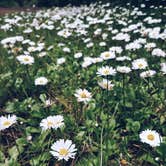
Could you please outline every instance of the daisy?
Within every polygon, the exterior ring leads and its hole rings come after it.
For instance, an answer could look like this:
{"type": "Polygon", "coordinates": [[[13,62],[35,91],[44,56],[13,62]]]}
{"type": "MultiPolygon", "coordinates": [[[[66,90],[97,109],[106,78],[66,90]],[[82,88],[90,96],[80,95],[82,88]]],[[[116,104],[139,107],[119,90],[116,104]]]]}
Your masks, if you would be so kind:
{"type": "Polygon", "coordinates": [[[125,61],[126,60],[131,61],[131,58],[127,56],[120,56],[122,57],[118,57],[117,56],[116,61],[125,61]]]}
{"type": "Polygon", "coordinates": [[[0,131],[2,130],[6,130],[4,129],[8,128],[15,123],[16,123],[17,119],[18,118],[14,115],[8,115],[7,117],[3,116],[0,117],[0,131]]]}
{"type": "Polygon", "coordinates": [[[57,61],[58,66],[59,65],[65,63],[66,59],[62,57],[63,58],[58,58],[57,61]]]}
{"type": "Polygon", "coordinates": [[[77,96],[77,101],[80,102],[89,102],[91,100],[92,96],[92,95],[88,90],[84,89],[79,89],[75,91],[77,92],[73,95],[75,95],[76,98],[77,96]]]}
{"type": "Polygon", "coordinates": [[[156,49],[153,49],[152,54],[154,56],[162,57],[166,57],[166,53],[162,50],[158,48],[154,48],[156,49]]]}
{"type": "Polygon", "coordinates": [[[55,115],[57,116],[49,116],[41,121],[40,126],[42,129],[44,131],[48,129],[54,128],[53,129],[61,128],[64,124],[64,121],[63,123],[64,119],[63,116],[59,115],[55,115]]]}
{"type": "Polygon", "coordinates": [[[98,82],[98,85],[104,89],[112,90],[114,86],[115,85],[111,83],[113,82],[106,79],[102,79],[104,80],[98,82]]]}
{"type": "Polygon", "coordinates": [[[141,142],[146,143],[153,147],[159,146],[162,141],[162,137],[158,134],[160,133],[158,133],[154,130],[150,130],[148,129],[146,130],[141,132],[139,136],[141,140],[141,142]]]}
{"type": "Polygon", "coordinates": [[[22,64],[27,65],[32,65],[34,62],[34,58],[32,56],[26,55],[21,55],[16,57],[18,61],[22,64]]]}
{"type": "Polygon", "coordinates": [[[75,58],[79,58],[83,56],[84,55],[80,52],[79,52],[75,54],[74,57],[75,58]]]}
{"type": "Polygon", "coordinates": [[[116,70],[111,67],[107,66],[103,66],[105,67],[102,67],[97,70],[97,74],[101,76],[115,75],[116,74],[116,70]]]}
{"type": "Polygon", "coordinates": [[[132,69],[136,70],[139,69],[145,69],[148,65],[147,61],[145,60],[147,59],[141,58],[139,59],[137,59],[132,62],[132,69]]]}
{"type": "Polygon", "coordinates": [[[118,72],[123,73],[127,73],[131,72],[131,71],[130,67],[124,66],[118,66],[117,69],[118,72]]]}
{"type": "Polygon", "coordinates": [[[46,85],[48,82],[47,78],[45,77],[39,77],[35,79],[35,85],[46,85]]]}
{"type": "Polygon", "coordinates": [[[50,152],[53,156],[59,160],[62,160],[63,159],[67,161],[71,158],[74,158],[76,154],[77,148],[76,150],[75,145],[74,143],[73,145],[71,140],[66,140],[66,141],[63,139],[61,139],[57,141],[51,146],[51,150],[50,152]]]}
{"type": "Polygon", "coordinates": [[[114,52],[108,51],[101,53],[101,56],[100,56],[103,60],[114,59],[116,57],[114,52]]]}
{"type": "Polygon", "coordinates": [[[156,71],[152,70],[146,70],[148,71],[141,72],[140,75],[141,78],[151,77],[155,75],[156,73],[156,71]]]}

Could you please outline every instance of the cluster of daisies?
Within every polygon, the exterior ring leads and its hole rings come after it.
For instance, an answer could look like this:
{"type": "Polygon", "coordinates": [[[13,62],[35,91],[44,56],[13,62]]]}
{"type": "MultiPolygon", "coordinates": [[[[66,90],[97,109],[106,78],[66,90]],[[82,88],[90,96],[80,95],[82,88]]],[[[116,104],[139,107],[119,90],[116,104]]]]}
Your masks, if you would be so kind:
{"type": "MultiPolygon", "coordinates": [[[[67,161],[71,158],[74,158],[76,154],[77,148],[76,150],[75,144],[73,144],[71,140],[67,140],[61,139],[57,141],[51,146],[51,150],[50,152],[53,156],[59,160],[61,160],[63,159],[67,161]]],[[[161,141],[162,143],[162,138],[159,133],[154,130],[150,130],[148,129],[146,130],[141,132],[139,136],[141,141],[141,142],[146,143],[153,147],[160,146],[161,141]]],[[[45,131],[49,129],[57,129],[62,127],[63,125],[64,127],[64,121],[63,116],[59,115],[55,115],[57,116],[50,116],[45,119],[42,120],[40,124],[40,128],[41,127],[43,131],[45,131]]],[[[7,116],[1,116],[0,119],[0,131],[4,130],[10,127],[17,122],[17,117],[14,115],[9,115],[7,116]]],[[[82,91],[83,97],[81,98],[85,98],[86,93],[86,89],[82,91]]]]}
{"type": "MultiPolygon", "coordinates": [[[[97,83],[100,87],[109,91],[114,89],[115,84],[112,78],[118,74],[131,74],[138,72],[140,78],[145,79],[149,77],[154,77],[158,72],[162,77],[166,75],[166,53],[163,46],[157,43],[160,40],[162,44],[166,39],[166,30],[160,27],[159,24],[163,24],[162,19],[153,17],[153,13],[149,16],[144,9],[147,5],[141,4],[140,9],[134,6],[131,12],[126,8],[122,7],[117,7],[111,8],[109,3],[105,4],[92,4],[88,6],[57,8],[37,11],[35,14],[22,12],[20,15],[13,15],[13,17],[5,16],[0,27],[1,30],[8,34],[18,28],[22,29],[22,35],[8,37],[1,40],[1,44],[7,51],[10,57],[14,55],[14,59],[19,65],[26,66],[29,68],[33,68],[37,62],[46,57],[56,65],[56,69],[64,64],[69,63],[69,58],[73,58],[73,62],[80,64],[81,69],[86,70],[95,64],[96,68],[95,74],[100,78],[97,83]],[[55,42],[49,43],[49,34],[53,33],[59,41],[55,42]],[[59,50],[57,57],[51,59],[49,53],[54,53],[54,50],[59,50]],[[43,33],[48,32],[47,36],[48,40],[43,40],[43,33]],[[79,38],[78,47],[72,47],[79,38]],[[129,11],[132,19],[128,17],[129,11]],[[145,52],[145,56],[140,52],[145,52]],[[119,64],[116,66],[113,64],[119,64]]],[[[77,151],[75,144],[70,140],[59,139],[51,147],[50,153],[59,160],[63,159],[67,161],[71,158],[75,158],[77,151]]],[[[42,132],[49,130],[58,130],[65,127],[64,118],[62,115],[53,115],[41,120],[40,125],[42,132]]],[[[159,146],[163,141],[162,137],[157,131],[148,129],[143,131],[139,135],[141,142],[146,143],[153,147],[159,146]]],[[[92,100],[93,94],[87,89],[82,89],[80,88],[75,91],[74,95],[78,102],[82,102],[85,104],[92,100]]],[[[10,127],[16,123],[18,119],[15,115],[0,116],[0,132],[10,127]]],[[[39,77],[30,75],[34,78],[34,85],[39,86],[44,86],[51,82],[48,74],[47,78],[42,75],[39,77]]],[[[51,101],[47,100],[45,105],[51,105],[51,101]]],[[[158,10],[158,8],[151,6],[153,10],[158,10]]],[[[163,6],[158,7],[165,9],[163,6]]]]}
{"type": "MultiPolygon", "coordinates": [[[[76,154],[77,148],[76,150],[75,144],[73,144],[71,140],[67,140],[61,139],[57,141],[51,146],[51,150],[50,152],[53,156],[59,160],[61,160],[63,159],[67,161],[71,158],[74,158],[76,154]]],[[[42,120],[40,124],[40,126],[42,129],[42,131],[45,131],[49,129],[57,129],[62,127],[63,125],[64,127],[64,121],[63,116],[59,115],[55,115],[57,116],[50,116],[45,119],[42,120]]],[[[17,121],[17,117],[14,115],[10,115],[6,116],[1,116],[0,119],[0,131],[2,131],[10,127],[16,123],[17,121]]]]}

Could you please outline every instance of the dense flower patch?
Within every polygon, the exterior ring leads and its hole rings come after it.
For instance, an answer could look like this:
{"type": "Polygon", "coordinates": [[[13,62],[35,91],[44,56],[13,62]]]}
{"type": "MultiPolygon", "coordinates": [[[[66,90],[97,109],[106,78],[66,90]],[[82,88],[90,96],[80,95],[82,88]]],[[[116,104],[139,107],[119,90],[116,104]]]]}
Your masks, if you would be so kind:
{"type": "Polygon", "coordinates": [[[99,166],[126,165],[137,166],[146,165],[163,166],[166,162],[166,123],[165,119],[166,99],[166,26],[164,18],[166,14],[166,7],[162,6],[146,8],[145,4],[135,7],[129,4],[125,7],[115,6],[100,3],[87,6],[55,8],[33,12],[22,12],[4,16],[0,18],[1,41],[0,48],[1,54],[0,67],[1,71],[0,76],[0,165],[25,166],[31,165],[36,166],[56,165],[69,166],[99,166]]]}

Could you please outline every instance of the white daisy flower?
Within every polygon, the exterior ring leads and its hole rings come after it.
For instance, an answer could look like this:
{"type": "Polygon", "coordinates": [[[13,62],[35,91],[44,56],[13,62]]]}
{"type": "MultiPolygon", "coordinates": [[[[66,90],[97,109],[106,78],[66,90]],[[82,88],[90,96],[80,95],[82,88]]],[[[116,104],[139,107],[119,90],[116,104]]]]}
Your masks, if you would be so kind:
{"type": "Polygon", "coordinates": [[[111,83],[113,82],[106,79],[102,79],[104,80],[98,82],[98,85],[104,89],[112,90],[114,86],[115,85],[111,83]]]}
{"type": "Polygon", "coordinates": [[[147,59],[141,58],[139,59],[137,59],[132,62],[132,69],[136,70],[139,69],[145,69],[148,65],[147,61],[145,60],[147,59]]]}
{"type": "Polygon", "coordinates": [[[39,77],[35,79],[35,85],[46,85],[48,83],[48,79],[45,77],[39,77]]]}
{"type": "Polygon", "coordinates": [[[71,52],[70,48],[66,47],[64,47],[63,50],[64,52],[69,53],[71,52]]]}
{"type": "Polygon", "coordinates": [[[159,133],[154,130],[150,130],[148,129],[146,130],[141,132],[139,136],[141,140],[141,142],[146,143],[153,147],[159,146],[162,141],[162,138],[159,134],[159,133]]]}
{"type": "Polygon", "coordinates": [[[84,89],[79,89],[75,91],[77,92],[73,95],[75,95],[76,98],[77,96],[77,101],[80,102],[89,102],[91,100],[92,96],[92,95],[88,90],[84,89]]]}
{"type": "Polygon", "coordinates": [[[103,47],[101,46],[106,46],[106,42],[101,42],[100,41],[99,46],[103,47]]]}
{"type": "Polygon", "coordinates": [[[123,73],[127,73],[131,72],[131,71],[130,67],[124,66],[118,66],[117,69],[118,72],[123,73]]]}
{"type": "Polygon", "coordinates": [[[100,56],[103,60],[114,59],[116,57],[114,52],[110,51],[108,51],[101,53],[101,56],[100,56]]]}
{"type": "Polygon", "coordinates": [[[58,66],[59,65],[65,63],[66,59],[62,57],[63,58],[58,58],[57,61],[58,66]]]}
{"type": "Polygon", "coordinates": [[[107,66],[104,66],[102,67],[97,70],[97,74],[101,76],[115,75],[116,74],[116,70],[111,67],[107,66]]]}
{"type": "Polygon", "coordinates": [[[75,54],[74,57],[75,58],[79,58],[83,56],[84,55],[80,52],[79,52],[75,54]]]}
{"type": "Polygon", "coordinates": [[[140,75],[141,78],[145,78],[154,76],[156,73],[156,71],[152,70],[146,70],[148,71],[141,72],[140,75]]]}
{"type": "Polygon", "coordinates": [[[54,128],[53,129],[61,128],[64,124],[64,121],[63,123],[64,119],[63,116],[59,115],[55,115],[57,116],[49,116],[41,121],[40,126],[42,129],[44,131],[48,129],[54,128]]]}
{"type": "Polygon", "coordinates": [[[66,141],[63,139],[61,139],[57,141],[51,146],[51,150],[50,152],[53,156],[59,160],[63,160],[63,159],[67,161],[71,158],[74,158],[76,154],[77,148],[76,150],[75,145],[74,143],[73,145],[71,140],[66,140],[66,141]]]}
{"type": "Polygon", "coordinates": [[[116,61],[125,61],[126,60],[131,61],[131,58],[127,56],[120,56],[122,57],[118,57],[117,56],[116,61]]]}
{"type": "Polygon", "coordinates": [[[27,65],[32,65],[34,62],[34,58],[32,56],[28,55],[21,55],[16,57],[18,61],[22,64],[27,65]]]}
{"type": "Polygon", "coordinates": [[[14,115],[8,115],[7,117],[3,116],[0,117],[0,131],[2,130],[6,130],[4,129],[8,128],[15,123],[16,123],[17,119],[18,118],[14,115]]]}
{"type": "Polygon", "coordinates": [[[152,54],[154,56],[162,57],[166,57],[166,53],[162,50],[158,48],[154,48],[156,49],[153,49],[152,54]]]}

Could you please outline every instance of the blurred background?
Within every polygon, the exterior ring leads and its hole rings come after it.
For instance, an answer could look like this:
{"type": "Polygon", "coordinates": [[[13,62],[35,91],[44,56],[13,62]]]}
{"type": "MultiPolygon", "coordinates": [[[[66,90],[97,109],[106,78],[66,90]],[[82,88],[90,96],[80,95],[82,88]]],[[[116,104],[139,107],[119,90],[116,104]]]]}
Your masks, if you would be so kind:
{"type": "Polygon", "coordinates": [[[93,2],[100,2],[98,1],[105,2],[109,2],[114,4],[125,5],[126,3],[130,3],[137,6],[138,5],[141,3],[146,3],[148,5],[166,5],[166,0],[0,0],[0,7],[33,7],[31,6],[40,7],[45,7],[60,6],[64,6],[69,5],[69,4],[78,6],[82,4],[89,4],[93,2]]]}

